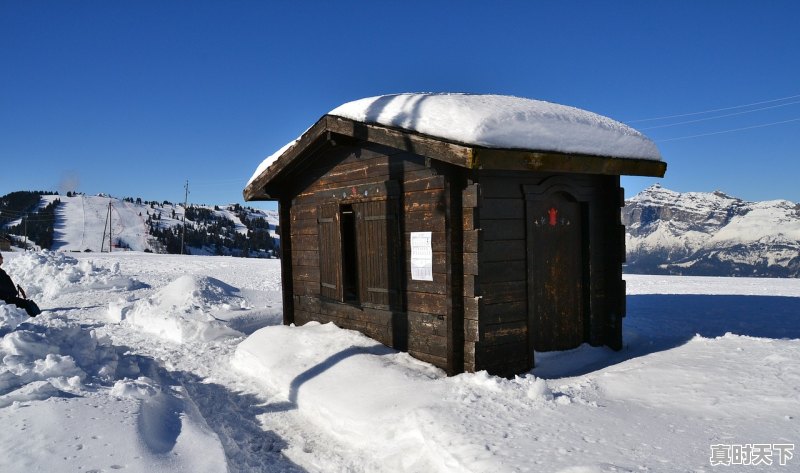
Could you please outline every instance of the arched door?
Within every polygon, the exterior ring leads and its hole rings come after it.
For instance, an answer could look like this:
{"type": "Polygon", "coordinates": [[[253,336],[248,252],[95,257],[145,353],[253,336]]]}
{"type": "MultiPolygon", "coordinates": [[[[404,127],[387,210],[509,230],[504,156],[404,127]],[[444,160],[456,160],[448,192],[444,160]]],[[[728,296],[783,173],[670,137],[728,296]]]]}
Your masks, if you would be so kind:
{"type": "Polygon", "coordinates": [[[528,292],[529,340],[535,351],[548,351],[575,348],[585,341],[588,327],[587,291],[588,287],[587,250],[584,217],[584,205],[565,192],[557,192],[527,199],[528,292]]]}

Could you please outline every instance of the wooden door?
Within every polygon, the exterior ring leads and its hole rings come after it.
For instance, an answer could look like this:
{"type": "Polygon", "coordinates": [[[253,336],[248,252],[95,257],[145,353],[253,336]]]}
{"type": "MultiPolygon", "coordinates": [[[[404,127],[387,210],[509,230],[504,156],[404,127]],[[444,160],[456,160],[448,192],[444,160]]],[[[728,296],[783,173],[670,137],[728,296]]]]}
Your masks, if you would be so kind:
{"type": "Polygon", "coordinates": [[[587,287],[586,254],[582,205],[564,193],[555,193],[527,202],[527,219],[529,323],[529,338],[533,349],[540,351],[563,350],[577,347],[586,340],[587,318],[588,312],[585,294],[587,287]]]}

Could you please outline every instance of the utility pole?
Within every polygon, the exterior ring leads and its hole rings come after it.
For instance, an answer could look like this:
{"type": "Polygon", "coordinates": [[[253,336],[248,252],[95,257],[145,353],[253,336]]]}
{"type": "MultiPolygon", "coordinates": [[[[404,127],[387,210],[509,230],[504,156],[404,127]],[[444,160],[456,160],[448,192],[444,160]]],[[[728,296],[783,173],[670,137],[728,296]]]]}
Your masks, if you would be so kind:
{"type": "Polygon", "coordinates": [[[109,230],[109,253],[112,252],[112,202],[110,199],[109,202],[108,214],[109,230]]]}
{"type": "Polygon", "coordinates": [[[183,223],[183,227],[181,243],[181,255],[185,254],[184,253],[185,232],[186,230],[186,214],[188,202],[188,197],[189,189],[188,178],[185,183],[185,197],[184,206],[183,223]]]}
{"type": "Polygon", "coordinates": [[[28,247],[27,228],[28,215],[26,214],[24,218],[23,217],[24,225],[24,231],[25,245],[25,249],[29,248],[28,247]]]}
{"type": "Polygon", "coordinates": [[[108,228],[109,244],[109,252],[113,251],[112,250],[112,238],[111,231],[112,227],[111,222],[111,217],[112,203],[110,199],[108,209],[106,217],[106,221],[104,225],[104,231],[103,236],[101,240],[101,247],[100,251],[102,254],[105,240],[106,230],[108,228]]]}

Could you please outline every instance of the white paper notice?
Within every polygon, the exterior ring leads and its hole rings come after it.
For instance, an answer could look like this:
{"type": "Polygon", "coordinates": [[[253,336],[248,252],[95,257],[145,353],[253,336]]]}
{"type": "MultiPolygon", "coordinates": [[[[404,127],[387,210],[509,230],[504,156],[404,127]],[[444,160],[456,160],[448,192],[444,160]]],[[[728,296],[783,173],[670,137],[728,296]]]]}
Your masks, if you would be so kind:
{"type": "Polygon", "coordinates": [[[432,264],[432,257],[431,232],[411,232],[410,236],[411,254],[411,276],[413,280],[433,281],[432,264]]]}

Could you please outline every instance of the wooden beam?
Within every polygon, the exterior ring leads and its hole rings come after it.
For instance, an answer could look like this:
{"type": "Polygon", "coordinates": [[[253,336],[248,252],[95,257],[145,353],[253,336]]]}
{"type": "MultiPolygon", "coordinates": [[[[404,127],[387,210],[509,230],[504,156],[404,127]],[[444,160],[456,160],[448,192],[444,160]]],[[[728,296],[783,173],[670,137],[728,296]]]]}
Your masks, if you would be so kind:
{"type": "Polygon", "coordinates": [[[294,323],[295,319],[294,306],[293,271],[291,261],[292,247],[291,230],[291,202],[287,199],[283,199],[278,203],[279,225],[281,230],[280,253],[282,293],[283,322],[286,326],[294,323]]]}
{"type": "Polygon", "coordinates": [[[463,167],[469,167],[472,160],[473,148],[468,146],[451,142],[421,134],[374,124],[363,123],[336,116],[328,115],[327,124],[329,130],[335,133],[387,146],[463,167]]]}
{"type": "Polygon", "coordinates": [[[477,148],[474,155],[473,168],[487,170],[519,170],[543,172],[618,175],[629,175],[659,177],[663,177],[667,166],[666,162],[642,159],[607,157],[573,154],[537,152],[517,150],[505,150],[477,148]]]}

